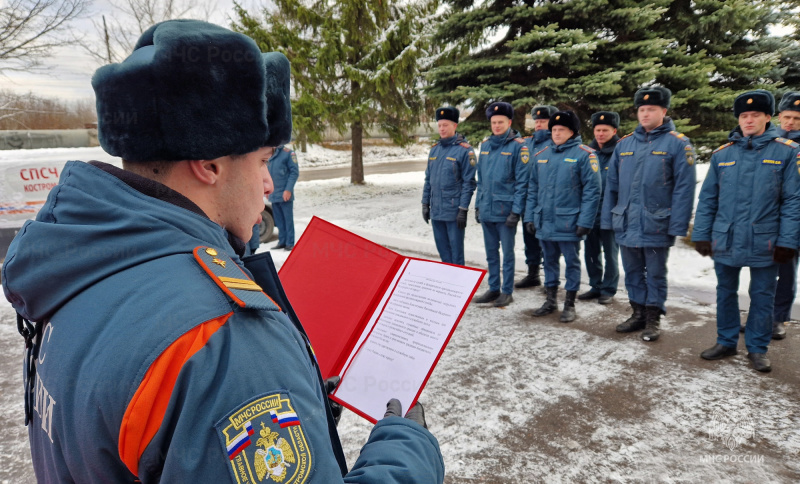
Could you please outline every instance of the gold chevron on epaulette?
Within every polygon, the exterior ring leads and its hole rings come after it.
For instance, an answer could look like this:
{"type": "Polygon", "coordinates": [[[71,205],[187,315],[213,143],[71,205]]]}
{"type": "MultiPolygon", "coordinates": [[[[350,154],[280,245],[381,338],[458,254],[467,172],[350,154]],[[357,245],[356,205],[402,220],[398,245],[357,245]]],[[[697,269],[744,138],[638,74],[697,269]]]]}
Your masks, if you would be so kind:
{"type": "Polygon", "coordinates": [[[712,152],[712,154],[722,150],[734,144],[734,142],[729,142],[719,147],[712,152]]]}
{"type": "Polygon", "coordinates": [[[622,136],[618,142],[631,136],[635,133],[632,132],[626,135],[622,136]]]}
{"type": "Polygon", "coordinates": [[[580,143],[579,148],[591,154],[593,154],[597,151],[592,148],[586,145],[580,143]]]}
{"type": "Polygon", "coordinates": [[[674,131],[670,131],[670,134],[682,140],[683,140],[687,137],[685,135],[679,132],[672,130],[674,131]]]}
{"type": "Polygon", "coordinates": [[[467,141],[459,143],[459,145],[463,147],[468,149],[472,147],[467,141]]]}
{"type": "Polygon", "coordinates": [[[519,143],[521,144],[525,143],[524,139],[521,137],[515,137],[514,140],[519,143]]]}
{"type": "Polygon", "coordinates": [[[535,157],[549,148],[549,145],[547,145],[541,150],[533,155],[535,157]]]}
{"type": "Polygon", "coordinates": [[[781,137],[777,137],[773,140],[780,143],[791,147],[794,148],[800,147],[800,144],[797,143],[789,139],[781,137]]]}
{"type": "Polygon", "coordinates": [[[246,273],[223,251],[210,247],[199,246],[194,249],[193,254],[195,259],[221,290],[231,298],[239,307],[246,308],[280,310],[276,303],[264,293],[262,288],[248,277],[246,273]]]}

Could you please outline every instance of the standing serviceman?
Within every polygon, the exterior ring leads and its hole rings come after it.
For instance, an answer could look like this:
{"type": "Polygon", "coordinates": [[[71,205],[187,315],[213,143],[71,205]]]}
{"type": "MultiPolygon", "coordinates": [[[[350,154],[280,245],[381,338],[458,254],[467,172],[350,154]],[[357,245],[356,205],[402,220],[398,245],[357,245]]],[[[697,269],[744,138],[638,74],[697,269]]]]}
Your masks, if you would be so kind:
{"type": "Polygon", "coordinates": [[[633,311],[632,316],[616,327],[616,331],[625,333],[644,329],[641,336],[643,341],[654,341],[659,338],[660,316],[666,312],[665,304],[668,289],[667,262],[670,247],[674,245],[676,237],[686,235],[693,208],[696,177],[694,164],[695,154],[689,138],[676,131],[672,121],[666,114],[670,105],[671,91],[663,87],[648,87],[636,91],[634,99],[639,124],[633,133],[620,139],[610,160],[602,211],[601,228],[614,230],[621,252],[627,292],[633,311]]]}
{"type": "Polygon", "coordinates": [[[504,307],[513,301],[514,273],[515,260],[514,255],[515,236],[518,222],[525,207],[525,198],[528,180],[528,163],[530,159],[530,152],[523,139],[516,130],[511,129],[513,117],[513,106],[505,102],[494,102],[486,110],[486,116],[490,123],[492,134],[481,143],[477,170],[476,221],[482,225],[489,275],[489,290],[472,300],[476,303],[492,303],[496,307],[504,307]],[[502,276],[501,287],[499,246],[503,251],[502,276]]]}
{"type": "MultiPolygon", "coordinates": [[[[597,298],[600,304],[610,304],[617,291],[619,276],[618,263],[619,249],[613,230],[605,230],[600,227],[601,212],[599,209],[592,229],[584,241],[585,252],[584,257],[591,289],[577,296],[578,300],[588,300],[597,298]],[[605,271],[603,260],[605,258],[605,271]]],[[[599,163],[599,170],[601,177],[601,193],[600,206],[601,208],[610,159],[619,140],[617,133],[620,118],[617,112],[601,111],[591,115],[591,121],[594,137],[589,147],[595,150],[599,163]]]]}
{"type": "Polygon", "coordinates": [[[278,229],[278,243],[271,250],[284,249],[291,252],[295,242],[295,235],[293,217],[294,187],[299,175],[299,169],[297,157],[294,151],[284,145],[277,147],[268,164],[269,172],[274,184],[274,192],[270,194],[268,198],[272,205],[275,224],[278,229]]]}
{"type": "Polygon", "coordinates": [[[739,95],[734,102],[734,112],[739,124],[729,135],[729,143],[715,150],[699,198],[692,236],[696,249],[702,256],[712,256],[717,277],[717,343],[700,354],[706,360],[716,360],[737,354],[740,320],[738,297],[739,278],[742,267],[749,267],[750,278],[749,293],[751,301],[746,323],[745,342],[753,369],[762,372],[771,372],[771,364],[766,354],[772,335],[773,312],[778,265],[790,263],[796,257],[800,224],[800,145],[787,139],[778,137],[779,131],[770,121],[775,109],[774,97],[769,91],[755,90],[739,95]]]}
{"type": "MultiPolygon", "coordinates": [[[[537,237],[523,230],[524,250],[528,272],[526,276],[514,285],[515,288],[524,288],[541,286],[540,267],[542,263],[542,251],[541,246],[537,237]]],[[[556,107],[548,105],[537,105],[532,109],[531,114],[534,124],[534,131],[532,136],[525,138],[531,156],[542,149],[551,142],[551,135],[548,125],[551,115],[557,111],[556,107]]]]}
{"type": "Polygon", "coordinates": [[[436,118],[440,139],[430,150],[422,197],[422,210],[423,220],[427,223],[432,222],[435,243],[442,262],[461,265],[465,264],[464,255],[464,241],[468,210],[475,188],[476,159],[473,148],[462,136],[456,132],[460,113],[455,107],[441,107],[436,110],[436,118]]]}
{"type": "Polygon", "coordinates": [[[141,35],[131,55],[122,62],[101,67],[92,77],[98,116],[98,137],[105,152],[123,159],[123,169],[102,162],[69,161],[35,220],[26,222],[11,245],[2,270],[3,292],[18,313],[18,325],[26,343],[24,370],[25,412],[34,471],[39,482],[123,483],[178,482],[230,483],[274,481],[313,484],[350,483],[443,483],[444,466],[438,443],[425,426],[421,408],[415,406],[403,417],[396,398],[388,401],[386,417],[375,425],[349,474],[327,395],[332,386],[324,384],[309,342],[284,293],[269,252],[242,258],[272,185],[267,165],[275,147],[287,142],[291,137],[290,65],[283,53],[263,53],[251,38],[218,26],[194,20],[171,20],[154,25],[141,35]]]}
{"type": "MultiPolygon", "coordinates": [[[[786,334],[785,322],[791,320],[791,310],[796,296],[797,282],[798,256],[786,263],[778,264],[778,279],[774,302],[772,339],[784,339],[786,334]]],[[[780,129],[778,135],[796,142],[800,142],[800,92],[790,92],[784,94],[779,105],[779,115],[780,129]]]]}
{"type": "Polygon", "coordinates": [[[560,256],[564,254],[565,264],[566,294],[563,312],[560,316],[560,322],[572,322],[576,316],[574,306],[575,298],[580,285],[580,241],[592,230],[600,200],[600,181],[598,161],[595,151],[583,144],[580,134],[581,123],[577,115],[571,111],[558,111],[548,120],[553,142],[534,155],[528,186],[524,224],[526,232],[540,239],[544,252],[545,283],[546,301],[541,307],[533,312],[533,316],[543,316],[551,313],[556,309],[560,270],[560,256]]]}

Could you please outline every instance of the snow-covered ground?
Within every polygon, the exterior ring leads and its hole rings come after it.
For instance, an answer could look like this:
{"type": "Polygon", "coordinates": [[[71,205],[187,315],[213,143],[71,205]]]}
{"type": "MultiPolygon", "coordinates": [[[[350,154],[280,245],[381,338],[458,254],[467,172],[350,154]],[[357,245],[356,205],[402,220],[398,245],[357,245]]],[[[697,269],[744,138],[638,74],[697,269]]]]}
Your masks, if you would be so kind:
{"type": "MultiPolygon", "coordinates": [[[[713,263],[679,241],[669,256],[670,295],[662,339],[647,345],[635,335],[619,335],[613,327],[630,313],[623,288],[612,306],[578,302],[576,322],[562,325],[556,315],[535,319],[526,314],[545,300],[538,290],[515,290],[515,302],[505,309],[472,306],[468,309],[422,395],[430,429],[439,440],[447,470],[447,483],[696,482],[800,482],[800,326],[791,323],[788,338],[771,344],[774,372],[765,375],[754,372],[747,364],[742,343],[739,356],[715,363],[701,360],[698,353],[715,342],[713,263]]],[[[346,179],[300,182],[296,188],[295,218],[298,237],[314,215],[404,253],[436,258],[431,228],[422,221],[420,210],[422,172],[367,176],[366,186],[351,186],[346,179]]],[[[22,340],[16,333],[14,312],[4,300],[0,305],[0,422],[4,437],[0,444],[0,483],[31,482],[32,476],[25,430],[22,426],[21,365],[22,340]]],[[[350,463],[354,462],[372,425],[347,410],[338,428],[350,463]]],[[[466,233],[467,265],[485,267],[481,230],[470,216],[466,233]]],[[[521,234],[517,234],[517,276],[524,271],[521,234]]],[[[272,253],[279,266],[289,254],[283,250],[272,253]]],[[[740,294],[746,294],[747,280],[744,270],[740,294]]],[[[701,164],[698,168],[699,179],[706,172],[701,164]]],[[[267,251],[274,241],[259,247],[267,251]]]]}

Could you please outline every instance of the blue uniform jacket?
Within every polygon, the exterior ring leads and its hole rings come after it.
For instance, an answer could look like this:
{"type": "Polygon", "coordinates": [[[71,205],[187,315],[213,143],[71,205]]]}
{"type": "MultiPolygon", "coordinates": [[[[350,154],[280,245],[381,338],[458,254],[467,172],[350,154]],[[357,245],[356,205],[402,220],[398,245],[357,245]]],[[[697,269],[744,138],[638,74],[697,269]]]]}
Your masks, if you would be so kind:
{"type": "Polygon", "coordinates": [[[330,415],[319,372],[298,321],[286,301],[269,254],[258,254],[242,261],[230,245],[227,232],[196,210],[148,196],[120,178],[119,170],[70,161],[35,220],[25,224],[11,245],[1,273],[4,295],[24,318],[45,322],[35,369],[33,418],[28,428],[34,468],[39,482],[140,482],[242,482],[257,482],[268,472],[289,482],[327,483],[443,482],[444,467],[436,440],[426,429],[407,419],[391,417],[376,424],[352,471],[347,473],[338,437],[330,415]],[[276,465],[268,471],[266,456],[276,465]]]}
{"type": "Polygon", "coordinates": [[[712,241],[713,259],[723,264],[736,267],[765,267],[773,264],[772,256],[775,246],[797,248],[800,229],[800,145],[778,135],[779,130],[769,124],[767,130],[760,136],[744,137],[738,127],[730,134],[729,143],[717,149],[712,155],[708,172],[700,193],[692,236],[693,241],[712,241]]]}
{"type": "Polygon", "coordinates": [[[544,130],[535,131],[531,136],[524,138],[524,139],[528,146],[529,150],[532,155],[540,151],[548,144],[552,142],[551,135],[551,131],[543,129],[544,130]]]}
{"type": "Polygon", "coordinates": [[[602,209],[601,228],[614,230],[618,245],[630,247],[668,247],[674,245],[675,236],[684,236],[687,232],[693,209],[696,179],[694,150],[688,138],[684,135],[675,131],[672,120],[666,117],[664,123],[647,134],[640,124],[633,133],[620,139],[610,160],[602,209]]]}
{"type": "Polygon", "coordinates": [[[582,144],[580,135],[560,145],[549,144],[542,150],[534,154],[530,173],[524,222],[533,222],[536,228],[536,237],[543,240],[556,241],[578,241],[583,238],[576,235],[577,226],[592,228],[595,219],[600,199],[600,181],[597,156],[592,149],[582,144]]]}
{"type": "Polygon", "coordinates": [[[476,186],[475,174],[476,170],[476,159],[473,148],[465,140],[462,135],[457,134],[452,137],[440,140],[430,150],[428,163],[425,173],[425,181],[423,190],[422,203],[430,205],[430,215],[432,220],[443,221],[456,221],[459,208],[468,209],[476,186]]]}
{"type": "Polygon", "coordinates": [[[602,208],[610,160],[616,146],[620,138],[615,134],[601,149],[596,140],[593,139],[588,146],[595,150],[599,164],[599,171],[601,178],[601,189],[600,200],[595,221],[594,228],[600,228],[602,208]]]}
{"type": "Polygon", "coordinates": [[[515,130],[509,130],[505,135],[497,136],[493,135],[485,139],[481,143],[477,169],[477,184],[476,207],[480,213],[480,221],[485,222],[504,222],[510,213],[522,214],[525,207],[525,199],[529,174],[528,169],[528,163],[530,159],[530,151],[524,141],[515,130]]]}
{"type": "Polygon", "coordinates": [[[288,148],[281,146],[276,149],[274,155],[269,159],[268,168],[274,187],[274,191],[267,197],[271,203],[284,202],[283,197],[283,191],[290,191],[292,194],[289,201],[294,201],[294,187],[299,175],[299,169],[296,154],[288,148]]]}

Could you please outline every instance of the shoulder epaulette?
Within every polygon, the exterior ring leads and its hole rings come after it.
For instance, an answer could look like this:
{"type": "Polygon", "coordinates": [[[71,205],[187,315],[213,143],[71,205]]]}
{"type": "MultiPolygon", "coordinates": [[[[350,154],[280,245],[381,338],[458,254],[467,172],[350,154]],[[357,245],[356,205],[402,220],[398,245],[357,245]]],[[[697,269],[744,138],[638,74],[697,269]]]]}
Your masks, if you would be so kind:
{"type": "Polygon", "coordinates": [[[483,143],[489,140],[489,137],[488,136],[484,138],[481,142],[482,143],[483,143]]]}
{"type": "Polygon", "coordinates": [[[432,148],[438,145],[439,143],[439,141],[436,142],[431,145],[431,149],[432,148]]]}
{"type": "Polygon", "coordinates": [[[513,139],[515,140],[515,141],[521,144],[525,143],[524,139],[520,137],[517,137],[513,139]]]}
{"type": "Polygon", "coordinates": [[[246,273],[223,251],[211,247],[199,246],[194,249],[193,253],[195,259],[206,273],[229,298],[239,306],[243,308],[249,308],[282,311],[275,302],[265,294],[260,286],[250,279],[246,273]]]}
{"type": "Polygon", "coordinates": [[[734,144],[734,142],[729,142],[719,147],[712,152],[712,154],[722,150],[734,144]]]}
{"type": "Polygon", "coordinates": [[[283,149],[285,152],[289,152],[289,153],[293,151],[293,150],[284,146],[283,149]]]}
{"type": "Polygon", "coordinates": [[[675,131],[670,131],[670,134],[683,141],[688,141],[688,138],[683,134],[679,132],[675,131]]]}
{"type": "Polygon", "coordinates": [[[464,148],[466,148],[468,149],[473,147],[467,142],[462,142],[458,144],[464,148]]]}
{"type": "Polygon", "coordinates": [[[778,137],[774,138],[774,141],[784,144],[793,148],[797,148],[800,147],[800,144],[786,138],[781,137],[778,137]]]}
{"type": "Polygon", "coordinates": [[[548,143],[548,145],[544,147],[544,148],[533,155],[535,157],[537,156],[544,151],[548,149],[550,145],[548,143]]]}
{"type": "Polygon", "coordinates": [[[618,143],[623,140],[633,135],[634,133],[632,132],[622,137],[618,140],[618,143]]]}
{"type": "Polygon", "coordinates": [[[593,154],[597,151],[592,148],[586,145],[582,144],[578,147],[585,151],[591,154],[593,154]]]}

